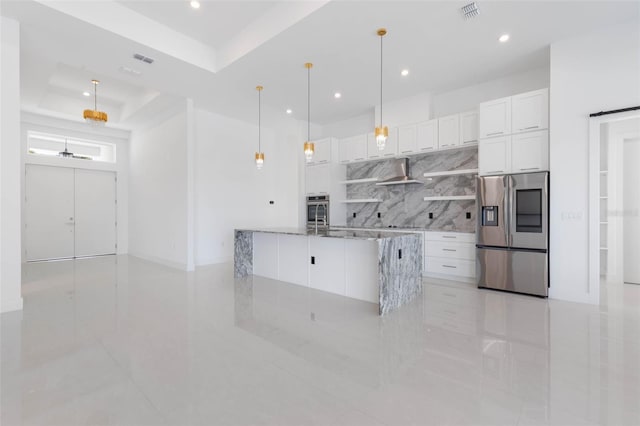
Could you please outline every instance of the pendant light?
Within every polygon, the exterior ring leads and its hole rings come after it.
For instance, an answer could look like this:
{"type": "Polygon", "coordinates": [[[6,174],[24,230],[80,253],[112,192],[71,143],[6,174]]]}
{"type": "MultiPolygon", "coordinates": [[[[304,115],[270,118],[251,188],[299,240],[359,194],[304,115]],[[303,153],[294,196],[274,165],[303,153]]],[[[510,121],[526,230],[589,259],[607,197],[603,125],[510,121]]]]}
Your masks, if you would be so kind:
{"type": "Polygon", "coordinates": [[[91,124],[98,125],[103,125],[108,121],[108,117],[106,112],[98,111],[97,106],[97,86],[100,82],[97,80],[92,80],[92,84],[94,85],[94,110],[88,109],[84,110],[83,116],[86,122],[91,124]]]}
{"type": "Polygon", "coordinates": [[[311,161],[315,150],[315,143],[311,142],[310,133],[310,70],[314,64],[310,63],[305,63],[304,65],[308,72],[308,118],[308,129],[307,140],[304,144],[304,152],[307,163],[311,161]]]}
{"type": "Polygon", "coordinates": [[[387,32],[385,28],[381,28],[377,30],[377,34],[380,38],[380,126],[375,128],[375,137],[377,146],[380,151],[384,150],[387,138],[388,138],[388,127],[383,125],[382,117],[383,87],[383,38],[387,32]]]}
{"type": "Polygon", "coordinates": [[[255,161],[257,169],[260,170],[262,169],[264,161],[264,154],[261,150],[261,91],[263,90],[263,86],[257,85],[256,89],[258,92],[258,141],[259,145],[258,146],[258,150],[255,154],[255,161]]]}

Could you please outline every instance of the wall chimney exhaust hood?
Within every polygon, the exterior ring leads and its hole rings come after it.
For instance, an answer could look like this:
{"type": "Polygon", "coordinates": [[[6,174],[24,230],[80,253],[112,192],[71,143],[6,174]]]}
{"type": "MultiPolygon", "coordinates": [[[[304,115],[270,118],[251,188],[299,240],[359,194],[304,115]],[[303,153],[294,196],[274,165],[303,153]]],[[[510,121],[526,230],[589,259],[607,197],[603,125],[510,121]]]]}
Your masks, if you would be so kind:
{"type": "Polygon", "coordinates": [[[394,161],[394,175],[390,178],[386,179],[381,182],[376,183],[377,186],[397,185],[404,184],[421,184],[422,182],[410,177],[409,170],[409,158],[400,158],[395,160],[394,161]]]}

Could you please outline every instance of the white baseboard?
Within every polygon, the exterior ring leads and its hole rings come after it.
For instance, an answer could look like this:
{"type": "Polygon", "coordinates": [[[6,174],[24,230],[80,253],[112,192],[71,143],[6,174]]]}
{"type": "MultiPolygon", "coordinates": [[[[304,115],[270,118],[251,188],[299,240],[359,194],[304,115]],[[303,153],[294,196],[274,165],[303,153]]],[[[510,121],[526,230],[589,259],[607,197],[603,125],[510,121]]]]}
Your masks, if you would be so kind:
{"type": "Polygon", "coordinates": [[[132,252],[129,249],[129,256],[136,257],[148,261],[184,271],[188,271],[187,264],[181,262],[177,262],[153,256],[132,252]]]}
{"type": "Polygon", "coordinates": [[[23,308],[23,299],[21,296],[20,298],[11,300],[7,300],[3,299],[1,304],[0,311],[2,313],[15,311],[24,309],[23,308]]]}

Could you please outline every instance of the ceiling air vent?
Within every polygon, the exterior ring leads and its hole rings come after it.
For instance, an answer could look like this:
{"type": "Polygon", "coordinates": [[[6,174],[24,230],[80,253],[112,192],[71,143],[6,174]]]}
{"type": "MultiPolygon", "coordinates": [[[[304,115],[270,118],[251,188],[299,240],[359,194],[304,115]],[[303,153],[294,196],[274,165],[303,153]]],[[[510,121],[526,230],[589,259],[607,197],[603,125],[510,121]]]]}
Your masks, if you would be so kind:
{"type": "Polygon", "coordinates": [[[151,58],[137,53],[136,52],[133,56],[133,58],[144,62],[148,64],[152,64],[154,61],[155,60],[151,58]]]}
{"type": "Polygon", "coordinates": [[[468,4],[461,8],[461,10],[465,19],[470,19],[475,17],[479,15],[479,10],[476,2],[473,2],[468,4]]]}

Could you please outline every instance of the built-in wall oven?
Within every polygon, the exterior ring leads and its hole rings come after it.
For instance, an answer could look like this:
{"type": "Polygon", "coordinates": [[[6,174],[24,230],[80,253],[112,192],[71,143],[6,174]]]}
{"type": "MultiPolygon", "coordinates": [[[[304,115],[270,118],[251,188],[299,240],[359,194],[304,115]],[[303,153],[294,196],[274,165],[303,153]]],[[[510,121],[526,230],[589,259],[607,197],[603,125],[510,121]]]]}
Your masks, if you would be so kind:
{"type": "Polygon", "coordinates": [[[546,297],[548,293],[549,281],[548,256],[549,172],[535,173],[479,177],[477,181],[477,205],[478,209],[477,244],[477,279],[479,287],[504,290],[546,297]]]}
{"type": "Polygon", "coordinates": [[[307,228],[329,228],[329,195],[319,195],[317,196],[307,196],[306,201],[307,228]]]}

